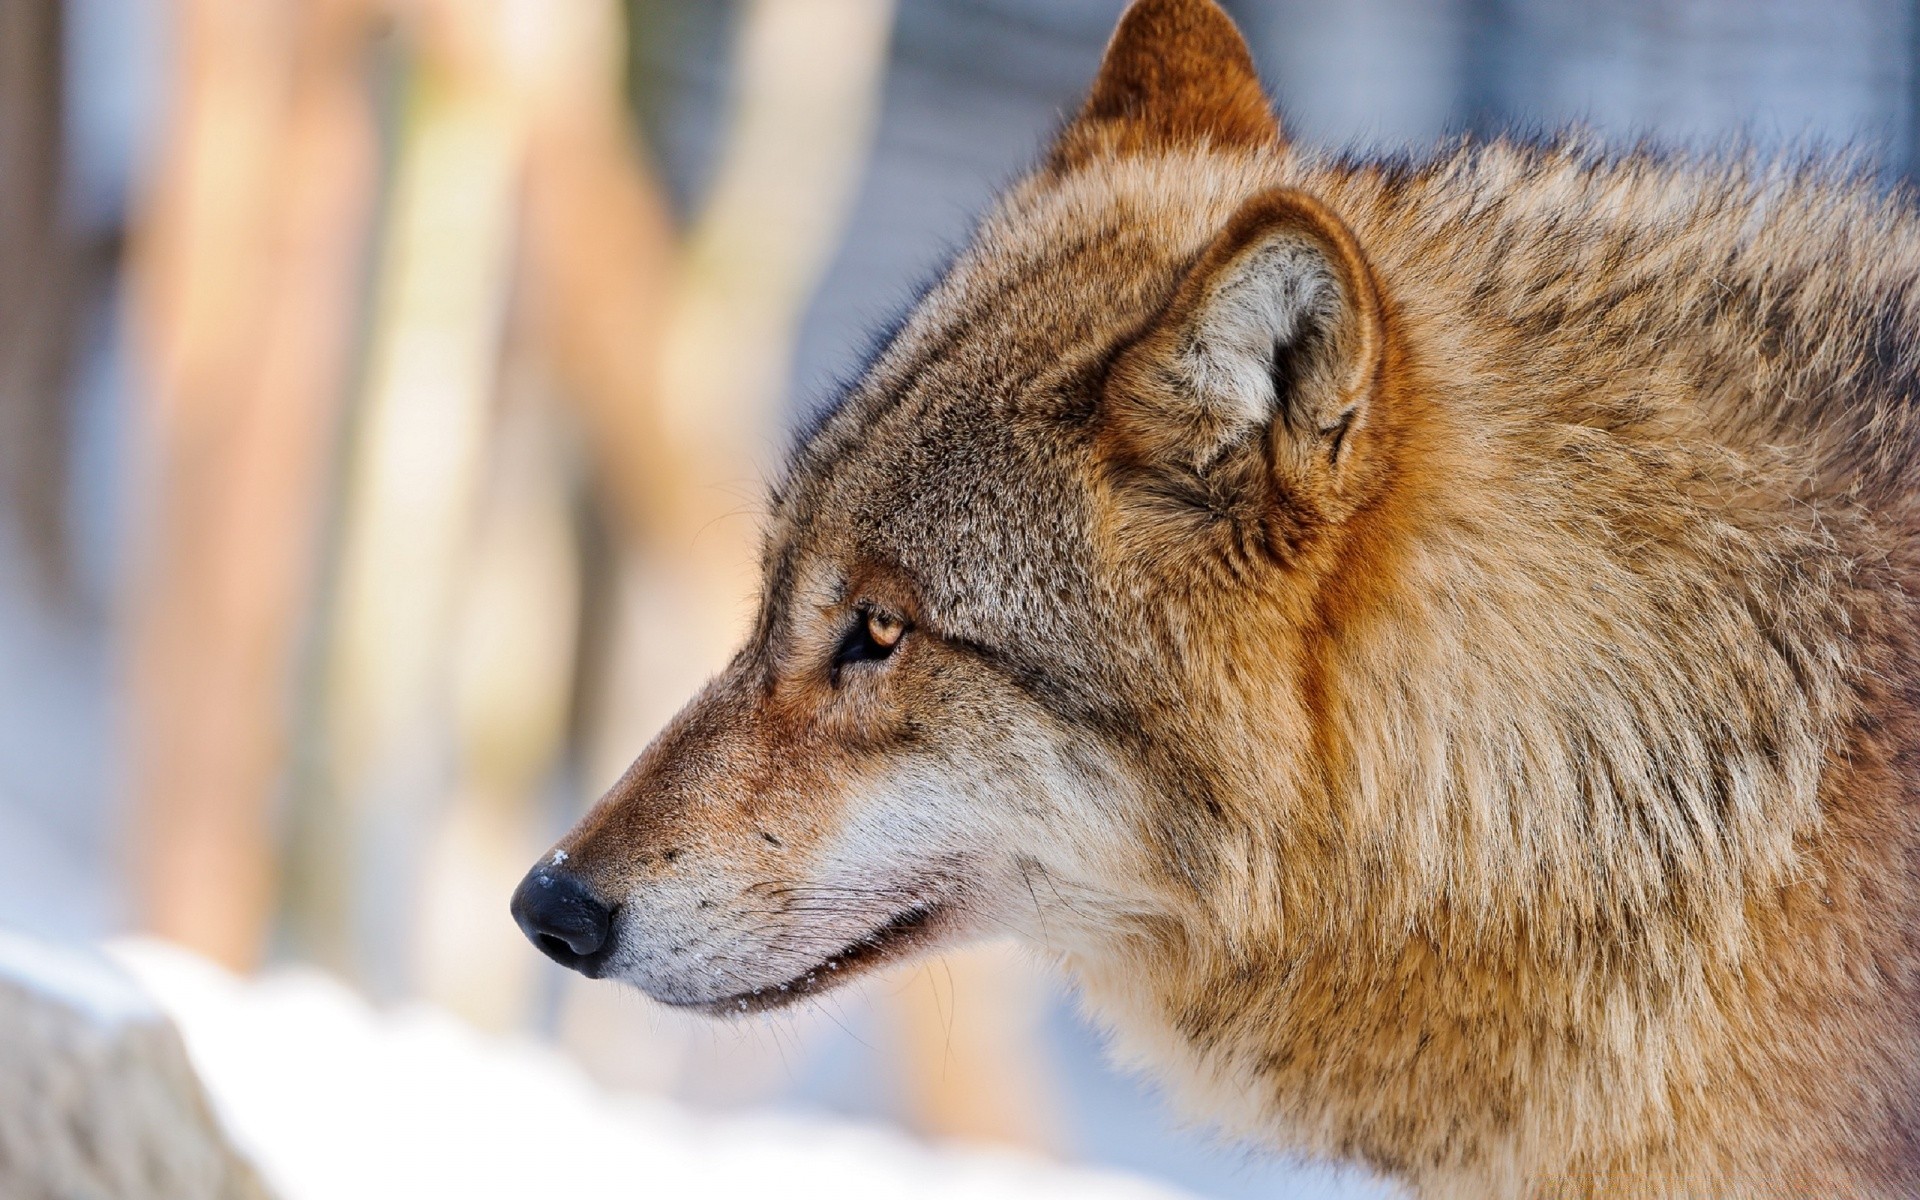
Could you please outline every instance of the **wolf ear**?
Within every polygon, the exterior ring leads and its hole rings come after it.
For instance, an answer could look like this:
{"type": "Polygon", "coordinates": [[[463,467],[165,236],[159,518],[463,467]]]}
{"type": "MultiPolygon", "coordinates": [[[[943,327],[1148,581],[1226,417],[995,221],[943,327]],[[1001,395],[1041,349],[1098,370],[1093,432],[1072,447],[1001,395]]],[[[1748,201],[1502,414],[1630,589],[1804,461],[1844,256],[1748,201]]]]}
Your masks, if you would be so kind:
{"type": "Polygon", "coordinates": [[[1134,0],[1119,21],[1085,105],[1056,141],[1047,165],[1064,171],[1101,155],[1120,156],[1199,145],[1260,147],[1279,143],[1282,134],[1260,85],[1247,45],[1230,17],[1212,0],[1134,0]]]}
{"type": "Polygon", "coordinates": [[[1233,452],[1264,431],[1267,465],[1288,493],[1300,499],[1318,497],[1335,507],[1362,451],[1386,353],[1386,317],[1374,273],[1349,228],[1317,199],[1298,191],[1275,188],[1247,200],[1203,254],[1154,325],[1116,361],[1107,390],[1114,427],[1134,461],[1165,466],[1195,477],[1208,477],[1233,452]]]}

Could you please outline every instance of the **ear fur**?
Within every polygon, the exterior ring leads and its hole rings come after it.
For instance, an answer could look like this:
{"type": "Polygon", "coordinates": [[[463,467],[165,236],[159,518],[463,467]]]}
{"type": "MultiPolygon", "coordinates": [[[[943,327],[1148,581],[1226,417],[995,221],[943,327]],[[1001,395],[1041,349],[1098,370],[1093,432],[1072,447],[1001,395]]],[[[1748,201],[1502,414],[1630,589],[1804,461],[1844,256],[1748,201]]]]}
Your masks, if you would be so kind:
{"type": "Polygon", "coordinates": [[[1121,17],[1084,106],[1053,147],[1048,166],[1065,171],[1096,157],[1130,155],[1197,145],[1260,147],[1279,143],[1282,133],[1262,91],[1248,48],[1231,18],[1212,0],[1136,0],[1121,17]]]}
{"type": "Polygon", "coordinates": [[[1116,362],[1108,390],[1115,418],[1135,460],[1202,475],[1263,429],[1272,474],[1295,498],[1319,497],[1333,513],[1361,457],[1383,368],[1388,334],[1385,312],[1374,273],[1349,228],[1319,200],[1297,190],[1273,189],[1248,199],[1191,269],[1160,319],[1116,362]]]}

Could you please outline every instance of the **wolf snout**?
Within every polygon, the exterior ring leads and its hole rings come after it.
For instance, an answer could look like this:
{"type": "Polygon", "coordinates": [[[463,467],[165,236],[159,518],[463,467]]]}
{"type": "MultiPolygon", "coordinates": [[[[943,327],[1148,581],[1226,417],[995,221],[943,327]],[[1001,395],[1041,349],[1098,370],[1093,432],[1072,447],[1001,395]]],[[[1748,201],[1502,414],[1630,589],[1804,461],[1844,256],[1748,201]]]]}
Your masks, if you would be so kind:
{"type": "Polygon", "coordinates": [[[515,922],[535,946],[558,964],[594,977],[611,944],[612,910],[582,880],[556,865],[544,863],[530,871],[513,893],[510,909],[515,922]]]}

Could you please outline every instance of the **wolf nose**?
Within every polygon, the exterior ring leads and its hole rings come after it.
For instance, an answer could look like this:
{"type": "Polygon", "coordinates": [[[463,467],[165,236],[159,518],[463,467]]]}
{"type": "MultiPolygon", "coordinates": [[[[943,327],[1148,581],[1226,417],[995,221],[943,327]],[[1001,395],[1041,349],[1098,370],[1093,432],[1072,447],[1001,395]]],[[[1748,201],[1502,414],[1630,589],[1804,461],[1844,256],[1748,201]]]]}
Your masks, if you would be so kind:
{"type": "Polygon", "coordinates": [[[542,864],[529,873],[517,888],[509,906],[516,923],[537,948],[561,965],[591,974],[592,959],[608,944],[612,913],[581,880],[557,867],[542,864]]]}

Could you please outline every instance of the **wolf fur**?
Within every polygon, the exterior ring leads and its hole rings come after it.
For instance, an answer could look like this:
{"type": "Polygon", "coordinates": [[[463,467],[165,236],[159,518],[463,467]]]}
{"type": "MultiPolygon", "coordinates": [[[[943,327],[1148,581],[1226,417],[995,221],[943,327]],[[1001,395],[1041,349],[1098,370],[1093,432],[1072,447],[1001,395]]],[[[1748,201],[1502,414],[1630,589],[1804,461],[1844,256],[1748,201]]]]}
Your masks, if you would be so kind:
{"type": "Polygon", "coordinates": [[[1238,34],[1210,0],[1139,0],[1122,20],[1087,104],[799,448],[771,501],[759,619],[745,647],[558,849],[613,913],[614,943],[584,969],[711,1012],[758,1010],[960,938],[1011,931],[1060,959],[1127,1059],[1164,1080],[1199,1114],[1273,1146],[1364,1164],[1429,1197],[1920,1196],[1916,826],[1916,384],[1920,227],[1908,203],[1834,169],[1609,153],[1585,142],[1460,144],[1415,161],[1349,161],[1288,143],[1267,107],[1238,34]]]}

